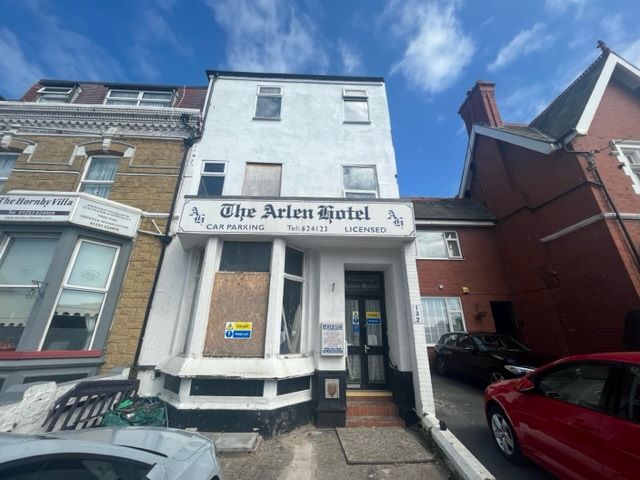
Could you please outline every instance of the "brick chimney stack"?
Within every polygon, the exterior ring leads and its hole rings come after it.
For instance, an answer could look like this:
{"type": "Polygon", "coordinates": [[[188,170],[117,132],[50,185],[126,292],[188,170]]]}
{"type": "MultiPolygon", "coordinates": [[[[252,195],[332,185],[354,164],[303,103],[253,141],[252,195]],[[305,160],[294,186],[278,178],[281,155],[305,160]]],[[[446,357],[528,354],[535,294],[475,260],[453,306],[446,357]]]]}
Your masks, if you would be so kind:
{"type": "Polygon", "coordinates": [[[458,112],[464,121],[467,129],[469,135],[474,124],[482,124],[494,127],[503,125],[503,124],[495,98],[495,84],[482,81],[477,81],[473,88],[468,92],[465,100],[461,106],[458,112]]]}

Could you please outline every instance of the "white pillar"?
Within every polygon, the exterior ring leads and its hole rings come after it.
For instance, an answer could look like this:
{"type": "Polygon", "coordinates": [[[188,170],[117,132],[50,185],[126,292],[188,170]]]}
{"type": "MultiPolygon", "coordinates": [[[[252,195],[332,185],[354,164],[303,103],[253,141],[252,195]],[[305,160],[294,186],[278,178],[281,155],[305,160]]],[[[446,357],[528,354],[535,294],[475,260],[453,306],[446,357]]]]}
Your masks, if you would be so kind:
{"type": "Polygon", "coordinates": [[[273,240],[270,273],[270,282],[268,300],[268,305],[265,334],[264,357],[271,358],[279,355],[280,343],[280,331],[283,306],[284,276],[284,268],[286,249],[286,243],[282,238],[277,238],[273,240]]]}
{"type": "Polygon", "coordinates": [[[432,386],[424,325],[424,323],[415,323],[413,310],[417,306],[421,309],[421,302],[416,262],[416,249],[415,242],[404,244],[404,267],[406,271],[406,276],[409,305],[406,320],[409,324],[409,342],[411,353],[414,391],[415,393],[416,411],[421,418],[426,413],[435,419],[435,405],[432,386]]]}

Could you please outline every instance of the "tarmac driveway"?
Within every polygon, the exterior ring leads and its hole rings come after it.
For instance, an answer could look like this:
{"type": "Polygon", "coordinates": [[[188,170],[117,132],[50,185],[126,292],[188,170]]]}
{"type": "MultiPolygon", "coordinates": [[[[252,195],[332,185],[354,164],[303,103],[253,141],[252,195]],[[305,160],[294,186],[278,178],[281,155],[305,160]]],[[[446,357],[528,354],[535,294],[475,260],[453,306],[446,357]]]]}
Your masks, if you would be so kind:
{"type": "Polygon", "coordinates": [[[433,388],[436,406],[436,414],[440,420],[444,421],[447,427],[488,470],[499,480],[551,480],[556,478],[532,463],[522,466],[513,465],[501,456],[488,429],[483,409],[483,388],[459,379],[440,376],[434,373],[432,377],[433,388]]]}

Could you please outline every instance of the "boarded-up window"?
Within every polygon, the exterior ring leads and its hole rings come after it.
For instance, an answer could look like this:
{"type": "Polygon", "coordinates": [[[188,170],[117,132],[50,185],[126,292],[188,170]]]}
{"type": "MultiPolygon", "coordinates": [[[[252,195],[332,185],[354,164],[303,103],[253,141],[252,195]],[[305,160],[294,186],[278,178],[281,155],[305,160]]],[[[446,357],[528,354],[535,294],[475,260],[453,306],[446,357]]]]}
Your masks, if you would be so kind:
{"type": "Polygon", "coordinates": [[[259,242],[224,242],[220,267],[215,277],[203,356],[246,357],[263,357],[268,305],[268,300],[270,277],[271,243],[259,242]]]}
{"type": "Polygon", "coordinates": [[[281,173],[282,167],[278,164],[247,163],[245,171],[245,177],[243,189],[243,195],[248,196],[280,196],[281,173]]]}

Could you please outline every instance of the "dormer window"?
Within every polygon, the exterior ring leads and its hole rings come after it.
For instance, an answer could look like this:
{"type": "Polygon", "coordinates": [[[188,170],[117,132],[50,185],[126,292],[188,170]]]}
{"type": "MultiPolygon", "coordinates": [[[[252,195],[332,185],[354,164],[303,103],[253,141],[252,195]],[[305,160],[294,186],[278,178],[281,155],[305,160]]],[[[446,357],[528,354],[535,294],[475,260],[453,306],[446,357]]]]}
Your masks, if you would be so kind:
{"type": "Polygon", "coordinates": [[[108,94],[104,104],[109,105],[143,106],[150,107],[170,107],[173,97],[173,91],[155,91],[133,90],[125,90],[111,89],[108,94]]]}
{"type": "Polygon", "coordinates": [[[69,100],[73,91],[73,88],[67,87],[44,87],[38,90],[38,97],[37,102],[42,103],[67,103],[69,100]]]}

